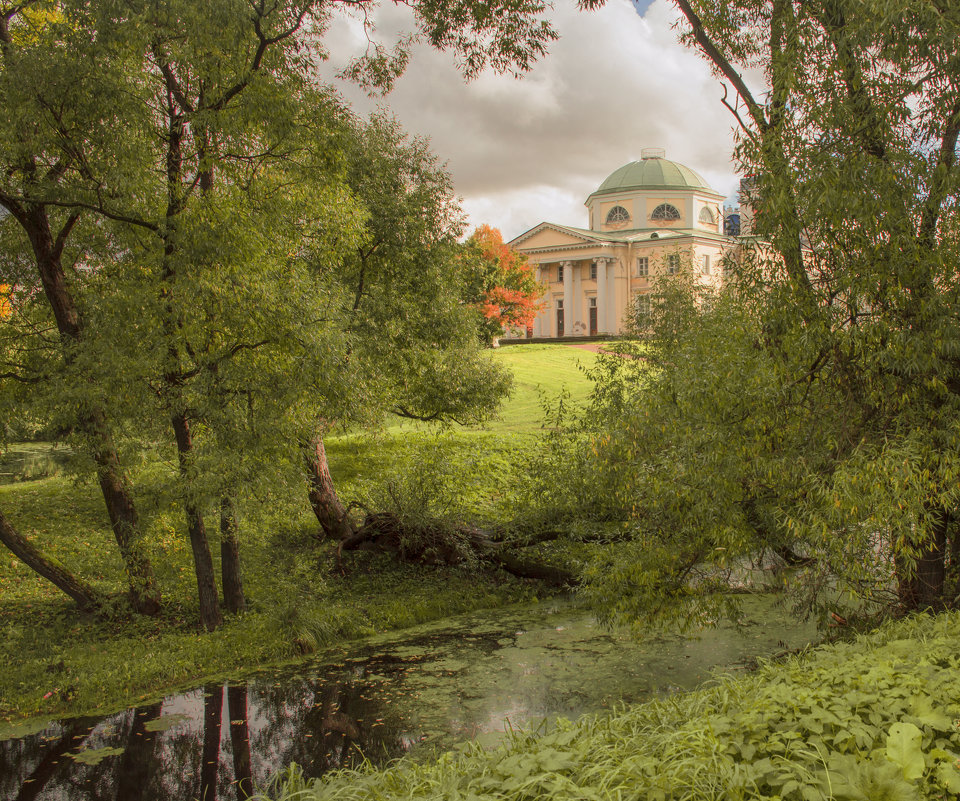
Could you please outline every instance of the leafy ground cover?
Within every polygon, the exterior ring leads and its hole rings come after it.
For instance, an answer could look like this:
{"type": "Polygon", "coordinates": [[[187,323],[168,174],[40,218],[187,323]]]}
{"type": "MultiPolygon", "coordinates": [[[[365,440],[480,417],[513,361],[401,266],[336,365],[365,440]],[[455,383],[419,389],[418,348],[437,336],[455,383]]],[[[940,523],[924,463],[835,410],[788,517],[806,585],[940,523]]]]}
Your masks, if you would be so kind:
{"type": "Polygon", "coordinates": [[[443,798],[452,801],[519,801],[527,799],[690,801],[756,799],[791,801],[902,801],[960,798],[960,613],[898,621],[853,642],[825,646],[778,664],[768,663],[749,676],[719,678],[699,690],[625,708],[606,716],[588,716],[575,722],[561,720],[550,732],[519,734],[490,752],[473,745],[424,765],[405,759],[384,770],[345,771],[307,782],[293,765],[259,801],[382,801],[443,798]]]}
{"type": "MultiPolygon", "coordinates": [[[[315,540],[316,521],[309,510],[304,489],[279,488],[246,502],[241,511],[241,553],[250,610],[211,635],[197,630],[196,590],[188,542],[181,529],[182,516],[168,498],[142,498],[143,515],[149,518],[150,552],[165,598],[163,613],[157,618],[132,617],[120,601],[108,617],[82,616],[64,596],[7,552],[0,553],[0,717],[7,719],[110,711],[214,675],[234,674],[268,663],[289,659],[332,643],[476,609],[523,601],[540,589],[506,576],[398,564],[371,554],[345,554],[342,573],[329,547],[315,540]]],[[[486,429],[437,431],[410,426],[375,434],[342,436],[329,442],[328,453],[335,480],[346,501],[359,500],[374,507],[394,495],[429,506],[434,513],[468,513],[482,519],[498,519],[510,513],[509,481],[539,426],[539,391],[556,392],[561,386],[583,398],[590,387],[578,364],[594,358],[589,352],[561,346],[522,346],[492,354],[510,364],[517,378],[517,390],[505,406],[503,418],[486,429]]],[[[17,480],[0,485],[0,504],[22,531],[104,592],[119,597],[124,588],[122,568],[97,488],[59,474],[60,455],[40,443],[10,448],[4,466],[17,480]],[[28,462],[48,465],[36,481],[22,471],[28,462]]],[[[149,487],[149,471],[158,467],[147,459],[139,478],[149,487]]]]}

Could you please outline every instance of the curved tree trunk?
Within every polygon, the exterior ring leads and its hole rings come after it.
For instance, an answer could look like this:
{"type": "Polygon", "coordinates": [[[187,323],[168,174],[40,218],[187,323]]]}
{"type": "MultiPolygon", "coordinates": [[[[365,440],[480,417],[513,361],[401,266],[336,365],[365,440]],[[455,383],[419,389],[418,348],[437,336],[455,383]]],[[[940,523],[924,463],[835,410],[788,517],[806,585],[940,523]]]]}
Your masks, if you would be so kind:
{"type": "Polygon", "coordinates": [[[308,496],[313,510],[326,537],[339,541],[348,540],[355,532],[347,512],[335,489],[330,472],[322,436],[318,433],[311,442],[306,454],[309,480],[309,489],[308,496]]]}
{"type": "MultiPolygon", "coordinates": [[[[95,405],[86,410],[78,422],[78,428],[92,440],[98,479],[112,528],[128,575],[130,600],[137,612],[152,615],[160,609],[160,594],[150,562],[139,544],[141,533],[139,521],[129,484],[120,464],[118,456],[103,409],[95,405]]],[[[54,236],[46,208],[40,204],[32,206],[11,202],[9,208],[29,238],[46,299],[53,312],[63,347],[64,364],[70,365],[74,358],[74,349],[82,342],[83,320],[70,290],[62,264],[62,252],[67,238],[78,218],[77,214],[70,216],[58,234],[54,236]]]]}
{"type": "Polygon", "coordinates": [[[76,602],[81,609],[94,610],[102,606],[104,601],[103,596],[92,587],[76,577],[57,560],[45,556],[29,541],[13,528],[0,510],[0,541],[30,568],[51,582],[76,602]]]}

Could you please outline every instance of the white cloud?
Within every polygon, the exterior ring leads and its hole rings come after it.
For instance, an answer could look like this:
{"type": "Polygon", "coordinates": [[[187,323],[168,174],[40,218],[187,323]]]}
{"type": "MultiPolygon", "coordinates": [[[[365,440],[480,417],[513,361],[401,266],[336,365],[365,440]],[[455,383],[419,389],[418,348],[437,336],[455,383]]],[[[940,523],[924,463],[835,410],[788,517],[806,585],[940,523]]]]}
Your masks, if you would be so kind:
{"type": "MultiPolygon", "coordinates": [[[[738,183],[730,159],[733,145],[732,118],[720,102],[722,90],[699,55],[677,43],[674,25],[678,12],[665,0],[654,0],[642,18],[629,0],[611,0],[599,12],[578,12],[574,0],[562,0],[550,16],[561,37],[522,80],[489,72],[465,84],[450,55],[436,52],[425,46],[415,48],[408,70],[385,100],[371,101],[356,87],[341,81],[333,82],[361,114],[385,104],[410,132],[430,137],[433,150],[446,161],[473,225],[486,222],[500,228],[508,239],[545,220],[576,226],[586,226],[585,198],[614,169],[640,156],[642,147],[664,147],[668,158],[684,163],[702,174],[715,189],[729,195],[738,183]]],[[[325,70],[328,76],[364,49],[365,40],[359,20],[335,19],[324,41],[331,54],[325,70]]],[[[397,32],[411,27],[407,10],[387,3],[377,16],[378,36],[387,41],[397,32]]]]}

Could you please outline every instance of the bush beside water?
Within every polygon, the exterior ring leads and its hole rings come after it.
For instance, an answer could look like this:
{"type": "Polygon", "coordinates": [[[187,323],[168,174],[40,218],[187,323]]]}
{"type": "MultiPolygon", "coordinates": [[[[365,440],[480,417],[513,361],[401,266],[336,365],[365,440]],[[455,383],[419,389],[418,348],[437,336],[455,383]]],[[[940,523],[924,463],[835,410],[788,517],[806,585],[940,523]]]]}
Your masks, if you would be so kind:
{"type": "Polygon", "coordinates": [[[406,759],[385,770],[345,771],[308,782],[294,765],[259,800],[263,801],[376,801],[439,798],[455,801],[550,799],[554,801],[642,800],[651,801],[770,799],[789,801],[911,801],[915,799],[956,799],[960,792],[960,614],[953,613],[892,623],[853,642],[823,647],[740,678],[722,677],[699,690],[621,709],[608,716],[588,716],[576,722],[561,721],[550,733],[517,734],[492,752],[473,745],[424,765],[406,759]]]}

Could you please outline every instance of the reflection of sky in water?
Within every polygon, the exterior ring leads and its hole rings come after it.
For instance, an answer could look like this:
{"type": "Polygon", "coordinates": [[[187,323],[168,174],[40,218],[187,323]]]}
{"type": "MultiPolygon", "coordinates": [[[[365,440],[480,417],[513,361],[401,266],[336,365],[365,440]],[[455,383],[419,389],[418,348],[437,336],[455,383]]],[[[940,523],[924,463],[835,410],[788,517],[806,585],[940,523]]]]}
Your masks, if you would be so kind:
{"type": "Polygon", "coordinates": [[[262,787],[276,770],[295,760],[311,775],[360,762],[363,755],[378,764],[409,751],[429,753],[477,736],[491,744],[507,728],[535,727],[559,715],[570,717],[649,697],[651,693],[695,686],[717,665],[730,665],[809,640],[813,631],[790,623],[765,600],[747,600],[747,611],[753,622],[739,632],[728,627],[693,637],[654,637],[640,643],[604,629],[568,607],[500,611],[471,615],[368,641],[279,671],[260,674],[242,685],[213,684],[101,720],[69,720],[52,724],[39,734],[0,742],[0,798],[22,801],[102,801],[233,799],[241,796],[237,782],[244,777],[262,787]],[[88,759],[79,763],[70,753],[88,759]]]}

